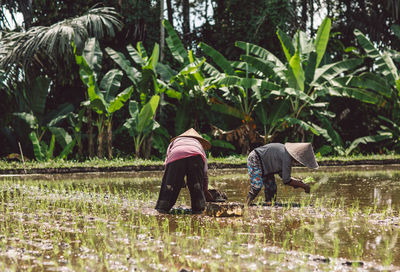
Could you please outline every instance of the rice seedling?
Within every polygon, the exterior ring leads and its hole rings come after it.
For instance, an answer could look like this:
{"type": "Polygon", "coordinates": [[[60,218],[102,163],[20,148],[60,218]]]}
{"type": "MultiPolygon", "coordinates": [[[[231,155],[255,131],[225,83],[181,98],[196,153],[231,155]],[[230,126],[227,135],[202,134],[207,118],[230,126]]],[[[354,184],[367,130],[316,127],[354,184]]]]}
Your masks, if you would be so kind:
{"type": "MultiPolygon", "coordinates": [[[[352,265],[359,265],[362,260],[364,267],[381,265],[390,270],[399,258],[397,235],[399,231],[398,208],[394,201],[384,206],[372,200],[368,206],[362,198],[333,197],[329,194],[315,193],[299,197],[288,190],[279,190],[283,206],[262,206],[263,197],[258,198],[260,206],[249,207],[240,218],[217,218],[201,215],[159,215],[153,209],[158,194],[159,178],[139,179],[97,178],[58,180],[0,179],[0,269],[28,271],[28,267],[34,270],[136,270],[178,271],[182,269],[206,270],[263,270],[289,264],[293,268],[307,270],[317,267],[321,270],[339,270],[344,262],[335,260],[346,257],[352,265]],[[324,255],[321,262],[317,255],[324,255]],[[25,251],[17,254],[22,247],[25,251]],[[325,261],[332,258],[331,264],[325,261]],[[376,237],[383,237],[378,242],[376,237]]],[[[224,186],[239,186],[247,183],[246,176],[239,174],[233,185],[228,182],[231,177],[221,176],[224,186]]],[[[184,191],[177,204],[183,208],[190,206],[190,199],[184,191]]],[[[331,186],[328,181],[318,188],[319,193],[327,186],[331,186]]],[[[217,185],[219,180],[218,174],[212,182],[217,185]]],[[[314,177],[314,181],[322,178],[314,177]]]]}

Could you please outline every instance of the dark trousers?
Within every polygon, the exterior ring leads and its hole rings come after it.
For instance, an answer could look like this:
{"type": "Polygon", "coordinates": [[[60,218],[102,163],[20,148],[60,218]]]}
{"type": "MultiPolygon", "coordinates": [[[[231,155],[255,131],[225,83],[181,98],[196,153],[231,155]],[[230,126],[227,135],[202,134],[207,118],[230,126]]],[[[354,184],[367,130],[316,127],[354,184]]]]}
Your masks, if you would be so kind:
{"type": "MultiPolygon", "coordinates": [[[[263,181],[265,198],[265,202],[269,202],[276,201],[277,195],[277,187],[275,179],[274,174],[267,174],[269,175],[263,177],[263,181]]],[[[249,197],[251,201],[256,198],[256,197],[261,190],[261,188],[257,189],[256,189],[251,186],[250,185],[249,196],[249,197]]]]}
{"type": "Polygon", "coordinates": [[[277,187],[275,179],[274,174],[270,174],[263,178],[264,191],[265,195],[265,202],[269,202],[276,201],[277,193],[277,187]]]}
{"type": "Polygon", "coordinates": [[[181,188],[185,187],[185,177],[186,175],[187,185],[190,193],[192,212],[200,212],[204,210],[206,204],[203,190],[204,176],[204,162],[201,156],[199,155],[178,160],[168,164],[167,165],[163,175],[161,187],[158,200],[155,208],[161,212],[168,212],[175,204],[181,188]]]}

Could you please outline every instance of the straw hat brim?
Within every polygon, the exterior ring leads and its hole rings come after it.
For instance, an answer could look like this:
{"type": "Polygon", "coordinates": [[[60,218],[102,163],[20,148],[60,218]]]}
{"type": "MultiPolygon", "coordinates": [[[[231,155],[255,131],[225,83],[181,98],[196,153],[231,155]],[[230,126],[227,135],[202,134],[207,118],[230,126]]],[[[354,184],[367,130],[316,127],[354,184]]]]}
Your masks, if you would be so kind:
{"type": "Polygon", "coordinates": [[[207,150],[211,148],[211,146],[210,142],[203,138],[197,131],[192,128],[183,133],[173,138],[172,138],[170,142],[171,142],[180,137],[191,137],[197,139],[201,144],[205,150],[207,150]]]}
{"type": "Polygon", "coordinates": [[[311,143],[285,143],[285,147],[289,154],[297,161],[303,165],[311,169],[315,169],[319,168],[319,166],[316,160],[313,149],[311,143]]]}

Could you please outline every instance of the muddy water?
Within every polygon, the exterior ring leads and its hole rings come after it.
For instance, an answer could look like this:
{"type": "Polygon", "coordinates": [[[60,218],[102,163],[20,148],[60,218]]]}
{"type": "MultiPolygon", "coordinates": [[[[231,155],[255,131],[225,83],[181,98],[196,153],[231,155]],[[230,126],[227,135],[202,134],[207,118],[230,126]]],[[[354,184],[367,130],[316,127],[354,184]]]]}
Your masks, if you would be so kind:
{"type": "MultiPolygon", "coordinates": [[[[400,207],[400,166],[374,167],[354,167],[328,168],[321,167],[318,171],[310,172],[303,168],[295,168],[292,175],[301,178],[312,176],[312,193],[308,195],[297,189],[285,186],[277,177],[279,205],[272,207],[262,206],[263,192],[256,198],[259,205],[247,208],[243,216],[235,218],[215,218],[202,215],[160,215],[153,209],[160,186],[161,172],[149,172],[57,175],[17,177],[0,177],[0,270],[35,271],[116,271],[149,270],[171,271],[185,269],[199,271],[225,271],[229,270],[252,271],[324,270],[329,271],[396,271],[400,269],[399,213],[400,207]]],[[[243,202],[249,187],[246,169],[224,170],[210,169],[210,185],[226,192],[230,201],[243,202]]],[[[188,189],[183,189],[175,208],[190,208],[188,189]]]]}

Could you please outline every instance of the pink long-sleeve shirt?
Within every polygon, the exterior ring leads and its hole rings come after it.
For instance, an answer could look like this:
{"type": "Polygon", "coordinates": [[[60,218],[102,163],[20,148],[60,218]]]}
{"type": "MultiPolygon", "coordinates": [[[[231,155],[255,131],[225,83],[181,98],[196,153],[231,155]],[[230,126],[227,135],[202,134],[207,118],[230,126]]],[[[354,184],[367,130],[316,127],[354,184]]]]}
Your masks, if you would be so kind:
{"type": "Polygon", "coordinates": [[[204,191],[208,190],[208,168],[206,155],[203,147],[200,142],[196,139],[191,137],[179,137],[172,141],[169,145],[167,151],[165,162],[164,164],[166,165],[174,161],[188,157],[200,155],[204,162],[204,178],[203,189],[204,191]]]}

